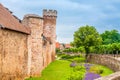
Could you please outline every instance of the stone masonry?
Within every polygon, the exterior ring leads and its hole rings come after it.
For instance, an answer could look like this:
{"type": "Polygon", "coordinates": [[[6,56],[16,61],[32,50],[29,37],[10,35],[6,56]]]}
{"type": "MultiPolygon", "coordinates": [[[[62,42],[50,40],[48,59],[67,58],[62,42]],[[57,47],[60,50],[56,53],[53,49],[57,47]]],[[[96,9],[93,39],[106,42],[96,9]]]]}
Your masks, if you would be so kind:
{"type": "Polygon", "coordinates": [[[22,79],[26,76],[27,70],[27,63],[28,59],[27,61],[28,56],[27,43],[27,35],[25,34],[14,32],[10,30],[5,30],[1,29],[0,32],[0,80],[17,80],[22,79]]]}
{"type": "Polygon", "coordinates": [[[40,15],[33,14],[29,14],[25,15],[22,21],[18,20],[17,18],[13,16],[11,12],[0,4],[0,80],[22,80],[26,78],[26,77],[35,76],[39,76],[41,75],[41,71],[51,62],[55,59],[55,50],[56,32],[56,25],[57,11],[55,10],[43,10],[43,17],[38,16],[40,15]]]}
{"type": "Polygon", "coordinates": [[[90,54],[88,57],[88,61],[91,63],[100,64],[108,67],[114,71],[117,72],[115,71],[120,71],[120,61],[115,58],[114,57],[110,55],[106,55],[94,54],[90,54]]]}
{"type": "Polygon", "coordinates": [[[112,55],[113,56],[109,55],[104,54],[106,55],[94,54],[90,54],[88,57],[88,61],[91,63],[100,64],[108,67],[114,71],[116,72],[112,74],[104,77],[100,77],[100,78],[94,80],[120,80],[120,60],[119,60],[112,55]]]}
{"type": "MultiPolygon", "coordinates": [[[[48,53],[48,61],[53,61],[55,59],[55,43],[57,43],[55,41],[56,40],[56,27],[55,26],[56,26],[56,17],[57,17],[57,11],[56,10],[49,10],[48,12],[47,10],[43,10],[43,18],[44,18],[44,22],[43,22],[43,34],[50,42],[51,46],[50,46],[51,49],[50,49],[51,51],[49,51],[50,53],[48,53]],[[51,53],[51,55],[49,55],[51,53]],[[52,56],[51,56],[52,55],[52,56]]],[[[50,63],[50,62],[47,62],[50,63]]],[[[46,51],[46,50],[45,51],[46,51]]]]}

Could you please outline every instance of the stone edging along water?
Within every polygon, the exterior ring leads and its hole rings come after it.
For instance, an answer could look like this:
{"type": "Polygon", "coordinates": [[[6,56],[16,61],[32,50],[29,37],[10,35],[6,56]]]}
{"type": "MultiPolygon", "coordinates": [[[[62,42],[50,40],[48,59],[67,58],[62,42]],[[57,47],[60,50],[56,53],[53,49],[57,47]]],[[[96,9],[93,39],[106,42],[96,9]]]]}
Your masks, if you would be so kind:
{"type": "Polygon", "coordinates": [[[96,79],[94,80],[120,80],[120,60],[119,60],[115,58],[113,57],[115,56],[107,55],[94,54],[90,54],[87,59],[89,59],[87,60],[91,63],[103,65],[108,67],[114,71],[116,72],[112,74],[107,76],[96,79]]]}

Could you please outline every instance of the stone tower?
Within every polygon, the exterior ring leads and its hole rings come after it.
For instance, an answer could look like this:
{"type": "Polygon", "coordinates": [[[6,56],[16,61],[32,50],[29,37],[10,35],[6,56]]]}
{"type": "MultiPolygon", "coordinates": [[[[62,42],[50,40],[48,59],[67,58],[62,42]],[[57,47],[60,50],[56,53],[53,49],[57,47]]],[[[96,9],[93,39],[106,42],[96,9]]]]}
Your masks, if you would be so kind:
{"type": "Polygon", "coordinates": [[[56,35],[56,25],[57,11],[55,10],[48,10],[44,9],[43,12],[43,35],[47,38],[48,38],[51,43],[52,50],[51,48],[52,52],[51,56],[52,55],[51,57],[53,61],[55,58],[55,49],[56,35]]]}
{"type": "Polygon", "coordinates": [[[27,67],[28,69],[27,74],[32,76],[36,76],[40,75],[41,70],[42,72],[43,66],[43,62],[42,47],[42,39],[41,35],[43,34],[43,18],[38,15],[34,14],[29,14],[25,15],[23,20],[22,23],[26,26],[30,28],[31,32],[30,36],[29,34],[28,36],[27,45],[28,43],[27,47],[28,45],[28,67],[27,67]]]}

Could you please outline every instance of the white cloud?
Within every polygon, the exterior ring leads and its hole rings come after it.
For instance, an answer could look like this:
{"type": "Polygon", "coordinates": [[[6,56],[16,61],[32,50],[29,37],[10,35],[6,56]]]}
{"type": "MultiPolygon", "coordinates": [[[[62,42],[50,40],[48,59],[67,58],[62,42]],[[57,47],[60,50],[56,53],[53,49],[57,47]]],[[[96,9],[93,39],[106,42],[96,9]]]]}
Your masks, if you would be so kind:
{"type": "MultiPolygon", "coordinates": [[[[120,28],[115,26],[114,27],[114,28],[112,27],[113,25],[117,24],[119,24],[120,16],[120,12],[119,10],[120,6],[117,4],[120,4],[120,0],[0,0],[0,1],[3,5],[11,10],[17,16],[22,19],[22,18],[25,14],[32,13],[37,14],[41,16],[42,16],[42,9],[46,8],[49,9],[56,9],[58,12],[57,26],[57,30],[58,40],[61,42],[70,42],[72,41],[74,30],[75,32],[78,28],[79,27],[84,25],[88,25],[97,26],[95,27],[99,30],[98,31],[102,32],[107,29],[118,29],[120,30],[120,28]],[[112,26],[111,26],[107,27],[109,26],[107,25],[112,25],[112,26]]],[[[120,25],[116,25],[118,26],[120,25]]]]}

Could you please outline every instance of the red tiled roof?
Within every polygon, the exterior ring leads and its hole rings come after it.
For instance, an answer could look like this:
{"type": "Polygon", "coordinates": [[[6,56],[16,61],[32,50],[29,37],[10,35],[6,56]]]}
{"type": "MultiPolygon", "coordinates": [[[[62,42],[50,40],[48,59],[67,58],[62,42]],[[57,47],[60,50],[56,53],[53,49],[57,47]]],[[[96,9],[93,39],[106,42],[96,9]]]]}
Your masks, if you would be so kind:
{"type": "Polygon", "coordinates": [[[60,48],[60,43],[58,42],[56,42],[56,48],[60,48]]]}
{"type": "Polygon", "coordinates": [[[18,20],[12,15],[10,11],[9,11],[4,7],[3,6],[0,2],[0,26],[1,24],[4,28],[16,31],[28,34],[30,34],[30,29],[29,28],[22,25],[19,21],[20,20],[18,20]]]}

